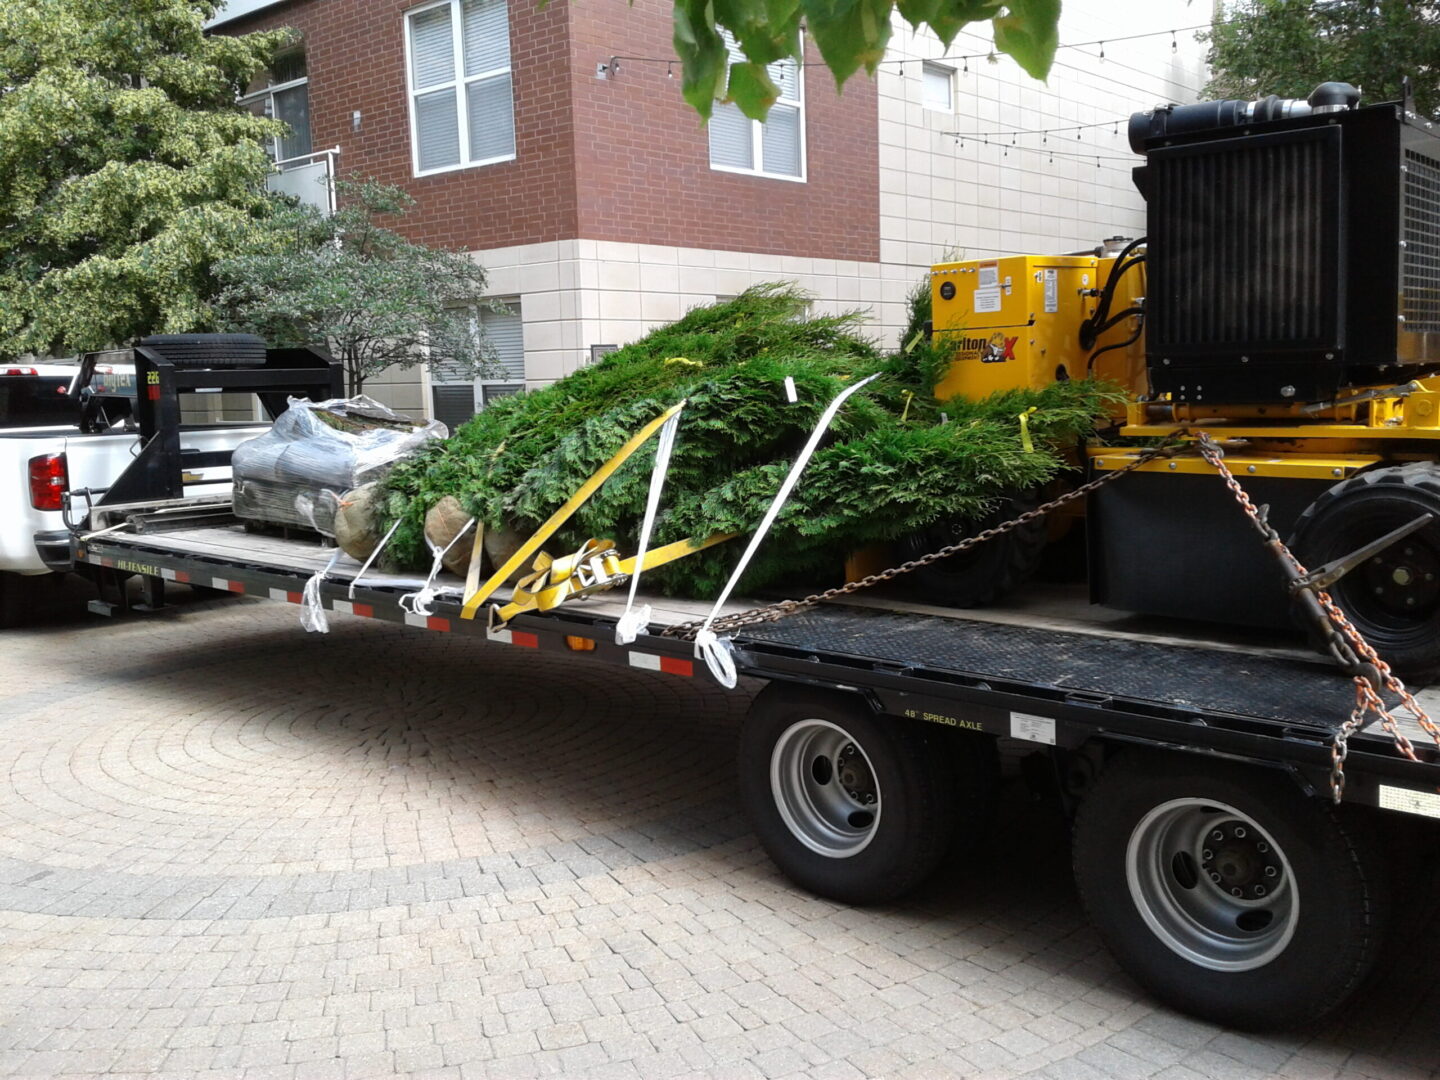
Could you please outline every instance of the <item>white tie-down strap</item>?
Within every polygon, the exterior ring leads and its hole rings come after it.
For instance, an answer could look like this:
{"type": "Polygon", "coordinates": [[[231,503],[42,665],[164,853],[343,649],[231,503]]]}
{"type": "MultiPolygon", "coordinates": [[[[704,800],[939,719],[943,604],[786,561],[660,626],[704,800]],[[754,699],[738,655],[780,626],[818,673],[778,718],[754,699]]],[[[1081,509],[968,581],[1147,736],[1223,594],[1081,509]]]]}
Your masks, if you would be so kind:
{"type": "Polygon", "coordinates": [[[423,586],[419,591],[402,596],[399,600],[399,604],[403,610],[410,614],[422,616],[433,615],[430,606],[437,594],[433,586],[436,578],[443,566],[444,558],[459,540],[468,534],[477,520],[472,516],[451,541],[441,548],[427,540],[433,554],[432,567],[423,586]]]}
{"type": "Polygon", "coordinates": [[[302,627],[309,632],[328,633],[328,621],[320,591],[321,582],[334,568],[343,551],[337,547],[325,567],[319,570],[308,579],[303,589],[300,610],[300,619],[302,627]]]}
{"type": "Polygon", "coordinates": [[[728,689],[736,687],[737,679],[732,647],[728,638],[718,638],[709,628],[719,614],[803,472],[823,436],[846,399],[879,376],[878,372],[846,388],[835,397],[820,418],[777,493],[695,639],[695,656],[706,661],[708,668],[720,684],[728,689]]]}
{"type": "Polygon", "coordinates": [[[678,411],[661,428],[658,435],[655,463],[651,474],[646,510],[641,529],[626,608],[617,622],[615,633],[616,644],[622,646],[633,643],[640,632],[648,628],[652,613],[650,605],[635,606],[639,580],[668,470],[676,433],[682,412],[678,411]]]}
{"type": "Polygon", "coordinates": [[[352,579],[347,592],[348,599],[354,600],[356,587],[359,581],[366,573],[393,536],[402,519],[398,518],[385,534],[363,563],[359,571],[352,579]]]}

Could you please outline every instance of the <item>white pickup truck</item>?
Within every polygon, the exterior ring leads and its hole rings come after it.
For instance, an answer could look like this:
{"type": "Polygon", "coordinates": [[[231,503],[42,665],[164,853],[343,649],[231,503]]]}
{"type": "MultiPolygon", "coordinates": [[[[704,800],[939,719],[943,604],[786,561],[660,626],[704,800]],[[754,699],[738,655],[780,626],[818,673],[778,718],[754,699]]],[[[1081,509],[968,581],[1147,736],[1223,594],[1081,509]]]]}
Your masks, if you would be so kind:
{"type": "MultiPolygon", "coordinates": [[[[63,516],[67,492],[85,489],[97,494],[107,490],[139,453],[141,437],[131,406],[136,396],[134,368],[127,355],[106,354],[111,363],[41,364],[0,362],[0,627],[19,626],[34,607],[34,590],[43,580],[69,568],[69,533],[63,516]]],[[[182,453],[228,450],[265,430],[269,423],[232,423],[181,426],[182,453]]],[[[201,494],[209,484],[222,491],[231,478],[228,465],[185,471],[186,493],[201,494]]]]}

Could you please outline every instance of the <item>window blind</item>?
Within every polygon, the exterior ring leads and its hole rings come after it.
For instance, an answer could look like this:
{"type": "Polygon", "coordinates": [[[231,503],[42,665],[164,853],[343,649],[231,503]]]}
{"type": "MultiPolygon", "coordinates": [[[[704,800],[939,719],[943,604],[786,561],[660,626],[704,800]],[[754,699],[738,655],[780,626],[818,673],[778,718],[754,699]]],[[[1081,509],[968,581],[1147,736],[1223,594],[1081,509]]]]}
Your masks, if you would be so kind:
{"type": "Polygon", "coordinates": [[[467,108],[468,112],[471,160],[478,161],[514,155],[515,149],[512,89],[510,73],[471,82],[467,87],[467,108]]]}
{"type": "Polygon", "coordinates": [[[495,351],[496,359],[505,374],[495,378],[523,383],[525,378],[525,359],[523,339],[523,322],[518,302],[508,301],[508,312],[481,311],[481,324],[495,351]]]}
{"type": "Polygon", "coordinates": [[[415,102],[416,139],[419,167],[421,171],[455,165],[460,162],[460,152],[456,97],[454,87],[418,97],[415,102]]]}
{"type": "Polygon", "coordinates": [[[454,81],[454,48],[451,25],[451,9],[446,5],[425,10],[410,17],[412,64],[414,87],[418,90],[454,81]]]}
{"type": "Polygon", "coordinates": [[[465,73],[467,77],[510,68],[510,49],[508,35],[508,12],[505,0],[466,0],[462,7],[465,73]]]}

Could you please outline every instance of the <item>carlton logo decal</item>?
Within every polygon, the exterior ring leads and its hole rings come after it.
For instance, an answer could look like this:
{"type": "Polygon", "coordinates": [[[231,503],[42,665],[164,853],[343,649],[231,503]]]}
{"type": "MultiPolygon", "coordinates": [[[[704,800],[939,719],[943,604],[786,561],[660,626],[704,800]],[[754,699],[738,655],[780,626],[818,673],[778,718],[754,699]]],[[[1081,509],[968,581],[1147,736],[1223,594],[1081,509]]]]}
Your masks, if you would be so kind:
{"type": "Polygon", "coordinates": [[[1015,359],[1014,349],[1019,337],[1007,337],[1001,332],[997,331],[988,338],[972,337],[962,337],[959,341],[957,349],[957,359],[978,359],[982,363],[999,363],[1015,359]]]}

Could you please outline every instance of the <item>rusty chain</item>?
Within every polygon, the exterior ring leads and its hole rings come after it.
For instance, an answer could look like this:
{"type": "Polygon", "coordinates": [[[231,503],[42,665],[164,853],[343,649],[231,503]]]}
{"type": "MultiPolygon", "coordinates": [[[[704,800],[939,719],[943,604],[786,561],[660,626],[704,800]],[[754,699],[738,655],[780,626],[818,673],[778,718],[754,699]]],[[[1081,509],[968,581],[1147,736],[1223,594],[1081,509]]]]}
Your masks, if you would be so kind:
{"type": "MultiPolygon", "coordinates": [[[[1348,740],[1374,719],[1378,720],[1401,754],[1412,761],[1419,760],[1412,742],[1400,729],[1398,720],[1380,696],[1380,689],[1388,690],[1398,698],[1401,706],[1440,747],[1440,729],[1325,590],[1316,590],[1315,595],[1318,605],[1367,673],[1353,675],[1356,698],[1351,714],[1338,728],[1331,745],[1331,796],[1336,805],[1342,801],[1345,784],[1344,765],[1348,755],[1348,740]]],[[[1296,576],[1303,577],[1309,572],[1264,518],[1224,462],[1224,450],[1204,431],[1196,433],[1200,453],[1217,471],[1242,508],[1276,552],[1290,564],[1296,576]]]]}
{"type": "MultiPolygon", "coordinates": [[[[1085,496],[1153,460],[1193,450],[1193,446],[1185,445],[1149,449],[1122,467],[1107,473],[1010,520],[923,556],[858,580],[795,600],[785,600],[715,619],[710,628],[717,634],[774,621],[809,607],[880,584],[966,550],[1025,525],[1085,496]]],[[[668,626],[661,635],[691,640],[703,625],[703,619],[668,626]]]]}

